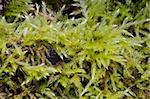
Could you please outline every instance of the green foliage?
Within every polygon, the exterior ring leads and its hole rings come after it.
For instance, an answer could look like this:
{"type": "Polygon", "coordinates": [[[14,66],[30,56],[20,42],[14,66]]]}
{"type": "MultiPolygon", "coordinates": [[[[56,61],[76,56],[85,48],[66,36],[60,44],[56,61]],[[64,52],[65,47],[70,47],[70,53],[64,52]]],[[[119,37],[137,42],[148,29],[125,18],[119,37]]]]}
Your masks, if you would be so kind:
{"type": "Polygon", "coordinates": [[[61,19],[59,12],[51,23],[47,22],[46,18],[39,15],[34,16],[28,15],[24,15],[24,21],[19,23],[15,21],[12,23],[7,23],[4,18],[1,19],[0,24],[0,43],[1,41],[0,50],[0,97],[4,98],[47,98],[57,99],[68,98],[77,98],[86,99],[90,98],[95,99],[101,99],[105,98],[109,99],[132,98],[149,98],[150,88],[149,84],[150,82],[150,34],[150,19],[149,10],[150,2],[145,0],[134,5],[139,6],[136,10],[132,10],[129,4],[133,5],[133,3],[129,0],[124,5],[118,1],[118,5],[111,7],[114,3],[109,0],[85,0],[84,2],[80,0],[81,8],[84,17],[77,19],[61,19]],[[70,59],[71,61],[67,63],[63,62],[55,66],[50,63],[45,55],[50,47],[53,47],[62,59],[65,60],[63,56],[70,59]],[[145,5],[142,10],[138,8],[145,5]]]}
{"type": "Polygon", "coordinates": [[[27,4],[31,3],[31,0],[11,0],[7,6],[6,7],[5,15],[8,16],[18,16],[18,14],[23,14],[27,12],[29,10],[30,6],[30,5],[27,4]]]}

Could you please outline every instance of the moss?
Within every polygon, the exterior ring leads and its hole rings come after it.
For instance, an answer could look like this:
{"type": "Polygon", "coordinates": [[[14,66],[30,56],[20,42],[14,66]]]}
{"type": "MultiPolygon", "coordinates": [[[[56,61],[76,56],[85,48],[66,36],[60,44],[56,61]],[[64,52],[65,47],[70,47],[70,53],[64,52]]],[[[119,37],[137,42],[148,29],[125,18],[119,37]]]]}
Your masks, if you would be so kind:
{"type": "Polygon", "coordinates": [[[131,98],[149,98],[149,82],[150,75],[149,54],[150,48],[149,37],[149,1],[138,1],[143,3],[137,4],[139,13],[136,13],[136,10],[132,8],[129,4],[134,5],[134,2],[127,2],[121,3],[121,1],[117,1],[111,2],[111,0],[86,0],[83,2],[79,1],[80,7],[84,17],[81,17],[77,19],[73,18],[69,19],[63,16],[61,11],[54,15],[54,20],[48,22],[45,16],[41,16],[38,12],[34,15],[22,14],[24,20],[20,21],[20,17],[14,21],[10,23],[6,21],[5,17],[1,18],[0,23],[0,74],[0,92],[3,98],[53,98],[51,99],[60,98],[106,98],[110,99],[131,98]],[[142,5],[146,5],[140,12],[139,9],[142,5]],[[115,6],[110,6],[116,3],[115,6]]]}

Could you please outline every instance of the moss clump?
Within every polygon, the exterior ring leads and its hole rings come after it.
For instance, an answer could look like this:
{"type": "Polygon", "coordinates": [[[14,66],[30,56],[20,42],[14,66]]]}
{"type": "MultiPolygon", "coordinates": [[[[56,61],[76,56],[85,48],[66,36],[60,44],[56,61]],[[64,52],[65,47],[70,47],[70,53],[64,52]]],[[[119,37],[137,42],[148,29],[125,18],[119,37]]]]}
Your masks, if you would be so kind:
{"type": "Polygon", "coordinates": [[[150,2],[145,0],[141,1],[141,3],[137,3],[134,5],[139,6],[137,10],[131,9],[134,2],[126,2],[122,3],[116,0],[116,2],[112,2],[109,0],[85,0],[84,2],[80,1],[81,11],[84,17],[76,19],[74,18],[68,19],[61,16],[61,12],[55,15],[54,21],[48,22],[45,16],[42,16],[37,13],[35,16],[25,14],[23,17],[25,21],[18,21],[18,18],[12,23],[8,23],[5,18],[1,18],[0,23],[0,88],[1,86],[0,93],[1,97],[6,98],[53,98],[51,99],[60,98],[99,98],[117,99],[124,98],[149,98],[150,68],[150,29],[149,31],[150,23],[149,7],[150,2]],[[142,5],[143,9],[139,9],[142,5]],[[116,4],[115,7],[111,5],[116,4]]]}

